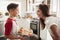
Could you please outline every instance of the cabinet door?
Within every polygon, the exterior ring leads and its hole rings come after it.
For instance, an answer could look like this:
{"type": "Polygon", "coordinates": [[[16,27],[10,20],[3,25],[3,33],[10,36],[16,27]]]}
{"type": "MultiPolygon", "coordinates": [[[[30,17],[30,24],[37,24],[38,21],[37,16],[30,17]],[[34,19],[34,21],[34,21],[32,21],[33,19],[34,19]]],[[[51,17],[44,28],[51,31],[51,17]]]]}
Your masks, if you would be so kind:
{"type": "Polygon", "coordinates": [[[58,0],[57,3],[57,16],[60,17],[60,0],[58,0]]]}

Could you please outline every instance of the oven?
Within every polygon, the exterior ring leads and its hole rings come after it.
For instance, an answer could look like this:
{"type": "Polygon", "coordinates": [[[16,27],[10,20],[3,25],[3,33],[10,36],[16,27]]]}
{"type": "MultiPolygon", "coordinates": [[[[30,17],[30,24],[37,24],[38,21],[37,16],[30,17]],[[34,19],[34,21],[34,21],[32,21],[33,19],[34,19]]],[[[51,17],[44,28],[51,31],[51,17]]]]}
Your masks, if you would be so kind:
{"type": "Polygon", "coordinates": [[[39,19],[32,19],[30,23],[30,27],[33,31],[34,35],[35,33],[40,39],[40,24],[39,19]]]}

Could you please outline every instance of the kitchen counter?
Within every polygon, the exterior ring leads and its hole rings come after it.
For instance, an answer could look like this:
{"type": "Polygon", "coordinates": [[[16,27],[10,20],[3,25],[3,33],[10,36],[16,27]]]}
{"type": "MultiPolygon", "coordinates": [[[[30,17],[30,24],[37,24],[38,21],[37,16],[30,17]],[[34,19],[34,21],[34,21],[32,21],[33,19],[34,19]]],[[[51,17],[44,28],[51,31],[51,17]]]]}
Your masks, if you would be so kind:
{"type": "MultiPolygon", "coordinates": [[[[25,40],[38,40],[38,36],[34,34],[31,36],[23,35],[24,39],[25,40]]],[[[11,39],[6,39],[9,40],[11,39]]],[[[20,40],[22,39],[17,39],[20,40]]],[[[16,38],[15,40],[17,40],[16,38]]]]}

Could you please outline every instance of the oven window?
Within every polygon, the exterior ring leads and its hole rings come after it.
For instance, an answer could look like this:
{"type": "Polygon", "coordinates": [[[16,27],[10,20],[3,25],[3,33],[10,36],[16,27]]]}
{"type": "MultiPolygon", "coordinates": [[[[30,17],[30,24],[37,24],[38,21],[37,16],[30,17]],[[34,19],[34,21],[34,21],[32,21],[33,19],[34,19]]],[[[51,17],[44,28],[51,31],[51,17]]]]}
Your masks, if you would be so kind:
{"type": "Polygon", "coordinates": [[[37,24],[31,24],[30,26],[33,31],[34,34],[37,34],[37,24]]]}

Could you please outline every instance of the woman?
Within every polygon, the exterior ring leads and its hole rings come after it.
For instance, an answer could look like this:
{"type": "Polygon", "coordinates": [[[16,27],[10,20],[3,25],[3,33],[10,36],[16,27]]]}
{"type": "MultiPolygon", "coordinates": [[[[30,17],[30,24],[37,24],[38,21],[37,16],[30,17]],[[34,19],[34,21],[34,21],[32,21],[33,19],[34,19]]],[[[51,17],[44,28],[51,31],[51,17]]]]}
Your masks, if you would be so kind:
{"type": "MultiPolygon", "coordinates": [[[[44,4],[40,4],[38,8],[37,14],[39,18],[41,23],[42,29],[47,29],[53,39],[53,40],[60,40],[60,34],[59,33],[60,33],[59,29],[60,30],[59,26],[60,28],[59,21],[57,17],[54,17],[49,15],[49,9],[48,6],[44,4]]],[[[48,35],[45,35],[48,36],[48,35]]],[[[47,31],[46,32],[47,32],[47,31]]],[[[48,38],[49,38],[49,37],[48,38]]],[[[49,39],[50,40],[50,39],[49,39]]]]}

